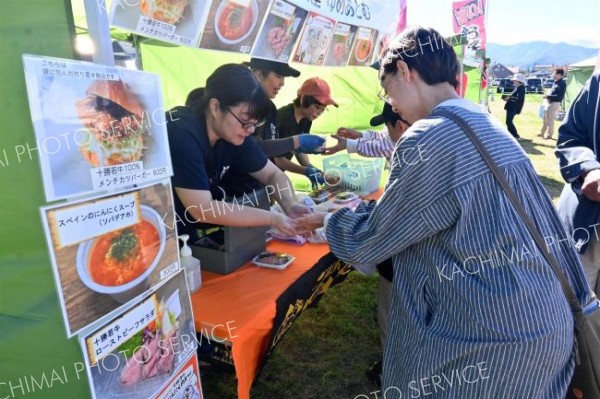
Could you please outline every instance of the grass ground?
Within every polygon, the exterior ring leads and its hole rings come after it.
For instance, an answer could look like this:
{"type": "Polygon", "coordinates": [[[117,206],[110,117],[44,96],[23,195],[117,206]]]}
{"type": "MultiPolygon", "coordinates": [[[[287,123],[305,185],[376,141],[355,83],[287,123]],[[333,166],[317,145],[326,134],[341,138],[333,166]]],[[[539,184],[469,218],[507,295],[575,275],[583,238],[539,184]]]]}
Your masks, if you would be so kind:
{"type": "MultiPolygon", "coordinates": [[[[308,310],[298,319],[280,342],[256,381],[251,394],[252,399],[323,399],[354,398],[377,397],[372,393],[378,389],[365,377],[365,371],[371,363],[379,359],[381,352],[375,319],[377,277],[365,277],[353,272],[345,282],[332,288],[322,300],[317,308],[308,310]]],[[[546,140],[536,137],[541,127],[541,121],[538,117],[539,106],[542,100],[541,95],[529,94],[526,98],[526,103],[523,112],[515,118],[515,124],[524,140],[519,143],[529,155],[539,176],[552,198],[556,200],[562,188],[562,182],[553,151],[556,141],[546,140]]],[[[233,371],[212,366],[201,370],[205,398],[210,399],[225,399],[236,398],[236,380],[233,371]]],[[[504,122],[503,102],[497,94],[495,101],[490,102],[490,110],[495,117],[504,122]]],[[[301,176],[293,177],[297,189],[308,189],[308,180],[301,176]]],[[[321,165],[319,158],[313,158],[314,165],[321,165]]]]}

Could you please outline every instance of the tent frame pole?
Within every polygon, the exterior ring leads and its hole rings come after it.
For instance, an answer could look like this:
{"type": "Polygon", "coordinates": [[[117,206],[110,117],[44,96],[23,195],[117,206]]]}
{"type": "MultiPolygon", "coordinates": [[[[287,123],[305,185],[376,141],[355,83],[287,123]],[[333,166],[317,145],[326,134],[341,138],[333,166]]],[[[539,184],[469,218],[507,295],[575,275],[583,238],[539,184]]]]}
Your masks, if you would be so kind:
{"type": "Polygon", "coordinates": [[[93,56],[94,63],[110,66],[115,66],[114,56],[108,21],[108,11],[106,5],[106,0],[84,0],[84,4],[88,26],[90,39],[94,42],[95,50],[93,56]]]}

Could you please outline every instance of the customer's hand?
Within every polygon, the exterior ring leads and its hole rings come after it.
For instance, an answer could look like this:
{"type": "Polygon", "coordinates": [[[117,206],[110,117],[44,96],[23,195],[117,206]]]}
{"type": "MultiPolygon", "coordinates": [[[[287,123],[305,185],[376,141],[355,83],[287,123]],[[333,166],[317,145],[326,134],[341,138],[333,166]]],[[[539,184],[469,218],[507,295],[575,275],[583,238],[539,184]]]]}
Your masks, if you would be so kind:
{"type": "Polygon", "coordinates": [[[283,233],[290,236],[293,236],[298,234],[295,223],[291,221],[288,217],[280,213],[272,211],[271,214],[271,226],[276,228],[283,233]]]}
{"type": "Polygon", "coordinates": [[[295,223],[299,234],[307,234],[311,233],[318,228],[322,227],[324,224],[325,216],[328,214],[325,212],[317,212],[312,214],[295,219],[295,223]]]}
{"type": "Polygon", "coordinates": [[[349,139],[357,139],[362,138],[363,134],[360,131],[353,129],[341,127],[342,128],[338,128],[337,132],[337,136],[349,139]]]}
{"type": "Polygon", "coordinates": [[[337,144],[335,146],[327,147],[324,150],[323,155],[332,155],[340,151],[348,149],[347,148],[347,139],[339,135],[336,134],[331,136],[333,138],[337,140],[337,144]]]}
{"type": "Polygon", "coordinates": [[[305,176],[309,178],[311,182],[312,188],[314,189],[318,188],[319,185],[321,185],[325,184],[324,175],[322,171],[311,165],[310,165],[306,167],[304,172],[305,176]]]}
{"type": "Polygon", "coordinates": [[[587,173],[584,179],[582,186],[582,191],[585,196],[589,199],[593,201],[600,201],[600,169],[596,169],[587,173]]]}
{"type": "Polygon", "coordinates": [[[298,137],[299,145],[295,150],[302,153],[311,154],[319,154],[323,152],[323,146],[325,142],[325,138],[317,135],[311,134],[302,134],[297,136],[298,137]]]}
{"type": "Polygon", "coordinates": [[[310,214],[311,210],[305,205],[300,203],[294,203],[288,208],[283,211],[285,211],[287,216],[293,219],[310,214]]]}

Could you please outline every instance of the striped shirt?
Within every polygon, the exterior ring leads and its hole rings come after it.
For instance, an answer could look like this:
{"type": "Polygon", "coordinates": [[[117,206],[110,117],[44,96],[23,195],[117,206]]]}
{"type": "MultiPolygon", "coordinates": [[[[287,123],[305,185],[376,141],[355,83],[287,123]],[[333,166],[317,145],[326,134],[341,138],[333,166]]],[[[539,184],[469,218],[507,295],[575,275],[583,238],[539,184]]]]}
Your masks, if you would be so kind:
{"type": "MultiPolygon", "coordinates": [[[[435,110],[429,117],[415,123],[400,139],[393,154],[390,175],[384,194],[376,204],[362,205],[353,212],[344,208],[329,218],[326,231],[330,247],[339,258],[351,264],[373,264],[392,257],[394,267],[394,284],[387,339],[384,351],[383,389],[387,398],[425,397],[466,399],[477,398],[564,398],[574,365],[573,317],[557,279],[489,169],[464,132],[449,119],[435,115],[435,110]]],[[[557,215],[552,202],[538,178],[525,152],[499,123],[465,100],[453,100],[440,104],[468,119],[548,243],[548,247],[561,265],[582,303],[589,301],[586,280],[577,256],[557,215]]]]}
{"type": "Polygon", "coordinates": [[[381,132],[377,132],[373,130],[364,131],[362,137],[358,139],[347,139],[347,153],[357,153],[360,155],[367,157],[385,157],[386,159],[390,159],[394,149],[395,145],[389,136],[387,129],[381,132]]]}

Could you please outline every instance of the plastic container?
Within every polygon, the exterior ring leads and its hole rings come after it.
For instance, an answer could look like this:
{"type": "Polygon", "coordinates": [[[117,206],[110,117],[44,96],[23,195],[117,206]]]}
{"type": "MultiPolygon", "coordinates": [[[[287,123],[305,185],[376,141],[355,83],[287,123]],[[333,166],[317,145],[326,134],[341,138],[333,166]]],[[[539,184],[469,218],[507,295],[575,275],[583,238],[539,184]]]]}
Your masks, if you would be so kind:
{"type": "Polygon", "coordinates": [[[197,292],[200,288],[202,284],[201,275],[200,262],[201,261],[192,256],[192,252],[190,247],[186,244],[190,236],[186,234],[182,234],[179,238],[183,241],[183,246],[180,251],[181,264],[184,270],[185,270],[186,280],[190,294],[197,292]]]}
{"type": "Polygon", "coordinates": [[[262,267],[271,268],[279,270],[283,270],[292,263],[295,259],[295,257],[283,253],[275,252],[263,252],[253,258],[252,262],[258,266],[262,267]],[[266,260],[270,258],[270,261],[266,260]]]}
{"type": "Polygon", "coordinates": [[[342,189],[364,195],[372,193],[379,189],[381,176],[386,161],[382,158],[364,159],[351,157],[349,154],[337,154],[323,159],[323,170],[326,176],[339,176],[341,180],[338,184],[332,187],[338,189],[342,189]]]}

